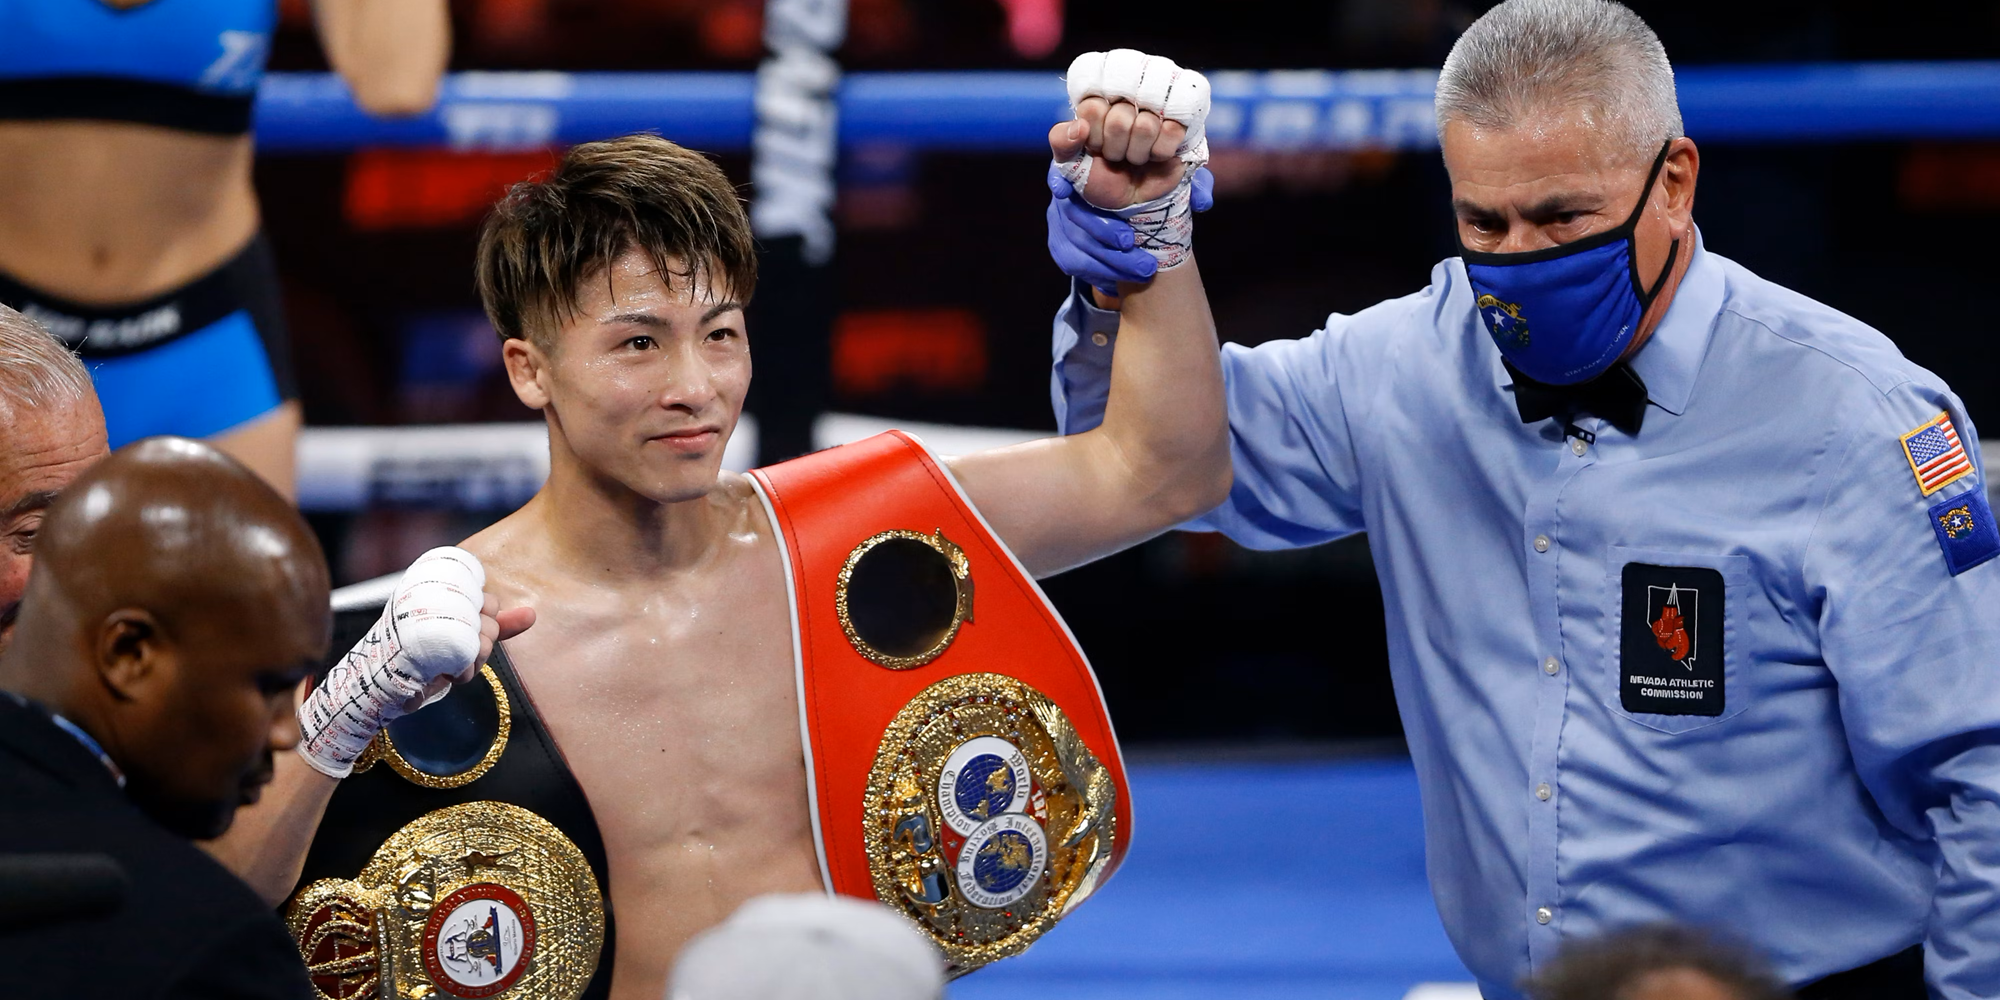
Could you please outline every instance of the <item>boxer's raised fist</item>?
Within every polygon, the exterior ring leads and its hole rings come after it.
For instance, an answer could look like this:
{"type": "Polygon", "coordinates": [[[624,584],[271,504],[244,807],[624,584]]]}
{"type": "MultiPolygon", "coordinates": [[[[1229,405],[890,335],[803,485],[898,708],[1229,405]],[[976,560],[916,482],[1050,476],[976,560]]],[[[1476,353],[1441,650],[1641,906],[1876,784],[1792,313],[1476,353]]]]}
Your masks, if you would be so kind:
{"type": "Polygon", "coordinates": [[[448,689],[450,681],[470,679],[491,642],[483,568],[473,554],[452,546],[427,551],[403,574],[378,621],[297,710],[303,733],[298,751],[314,768],[335,778],[345,777],[365,746],[387,722],[415,710],[448,689]]]}
{"type": "Polygon", "coordinates": [[[1107,291],[1107,281],[1149,280],[1156,271],[1176,268],[1190,259],[1195,180],[1207,158],[1204,124],[1210,108],[1210,87],[1202,74],[1181,68],[1168,59],[1125,49],[1083,54],[1073,61],[1066,81],[1076,118],[1051,128],[1050,249],[1060,268],[1107,291]],[[1116,222],[1106,230],[1118,239],[1114,246],[1092,235],[1092,211],[1116,222]],[[1133,267],[1149,255],[1155,267],[1133,267]]]}
{"type": "Polygon", "coordinates": [[[1087,202],[1099,208],[1116,209],[1166,196],[1190,172],[1206,161],[1205,121],[1210,107],[1210,89],[1203,74],[1178,67],[1172,60],[1127,49],[1082,54],[1071,64],[1066,80],[1075,120],[1055,126],[1050,133],[1051,154],[1057,166],[1087,202]]]}
{"type": "Polygon", "coordinates": [[[1072,106],[1082,119],[1085,104],[1092,105],[1088,119],[1094,131],[1088,144],[1091,151],[1115,160],[1122,158],[1137,164],[1175,156],[1206,160],[1205,121],[1210,109],[1210,92],[1206,77],[1196,71],[1184,69],[1165,57],[1148,55],[1129,48],[1081,54],[1072,63],[1065,80],[1072,106]],[[1134,130],[1129,132],[1122,126],[1129,120],[1134,130]],[[1104,130],[1098,131],[1100,113],[1104,130]]]}

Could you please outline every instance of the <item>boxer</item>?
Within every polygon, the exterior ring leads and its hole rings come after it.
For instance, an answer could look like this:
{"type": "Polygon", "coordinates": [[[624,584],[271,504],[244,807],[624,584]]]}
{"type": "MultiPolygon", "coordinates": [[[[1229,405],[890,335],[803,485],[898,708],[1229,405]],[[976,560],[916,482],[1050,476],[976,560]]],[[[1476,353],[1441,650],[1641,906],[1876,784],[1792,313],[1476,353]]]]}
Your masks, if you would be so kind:
{"type": "MultiPolygon", "coordinates": [[[[1185,227],[1161,226],[1159,277],[1129,289],[1112,401],[1102,431],[940,460],[905,436],[839,449],[746,476],[721,472],[723,448],[739,420],[752,369],[743,309],[755,287],[750,225],[727,178],[706,158],[651,135],[575,146],[548,177],[516,186],[488,217],[479,248],[479,286],[517,396],[548,421],[552,471],[542,490],[518,511],[465,542],[503,604],[533,608],[537,625],[494,651],[491,696],[475,682],[410,722],[455,705],[465,690],[502,701],[509,739],[495,770],[455,791],[406,759],[398,771],[454,801],[391,835],[368,868],[387,879],[386,856],[449,825],[453,844],[493,835],[567,873],[571,921],[533,920],[512,889],[485,888],[506,925],[560,935],[616,912],[615,950],[605,943],[606,979],[585,975],[593,996],[659,997],[681,945],[752,897],[774,892],[854,889],[848,824],[820,820],[861,803],[828,799],[830,756],[867,763],[907,716],[863,739],[843,733],[839,692],[810,682],[848,669],[854,685],[899,684],[898,704],[921,686],[994,674],[950,673],[1005,660],[1015,628],[1074,645],[1029,578],[1058,572],[1158,533],[1219,503],[1230,481],[1216,343],[1185,227]],[[889,652],[869,645],[866,601],[844,589],[866,569],[865,548],[879,542],[931,547],[958,578],[950,630],[970,652],[889,652]],[[593,830],[515,818],[476,794],[520,759],[523,731],[560,749],[536,761],[547,780],[502,782],[554,810],[573,775],[593,830]],[[916,532],[875,531],[868,519],[903,502],[898,491],[928,492],[916,532]],[[813,577],[823,550],[846,557],[834,629],[833,573],[813,577]],[[821,544],[844,518],[869,540],[821,544]]],[[[896,831],[909,873],[879,875],[878,890],[926,913],[957,892],[1022,893],[1008,866],[1097,837],[1106,855],[1123,806],[1109,790],[1122,773],[1087,667],[1046,682],[1089,694],[995,696],[991,710],[1041,734],[1044,758],[1067,760],[1073,781],[994,772],[974,756],[953,765],[1002,792],[941,813],[913,800],[896,831]],[[965,830],[985,831],[987,852],[960,851],[961,881],[928,869],[941,844],[971,843],[965,830]]],[[[286,767],[257,822],[238,825],[256,841],[261,887],[274,901],[291,893],[302,855],[332,850],[313,832],[340,776],[372,752],[357,742],[386,709],[418,697],[414,677],[378,694],[376,658],[333,674],[303,712],[312,767],[286,767]],[[363,704],[360,726],[323,725],[328,711],[363,704]]],[[[310,881],[291,912],[329,992],[365,941],[358,930],[339,945],[328,927],[363,927],[400,888],[363,876],[310,881]]],[[[415,941],[433,981],[453,971],[451,941],[415,941]]],[[[1067,911],[1102,873],[1102,856],[1076,878],[1067,911]]],[[[1118,184],[1124,166],[1101,163],[1083,183],[1118,184]]],[[[526,944],[505,949],[494,968],[518,961],[534,977],[526,944]]],[[[498,871],[483,847],[453,870],[498,871]]],[[[1187,181],[1175,175],[1143,194],[1172,200],[1187,181]]],[[[436,854],[397,854],[419,869],[436,854]]]]}

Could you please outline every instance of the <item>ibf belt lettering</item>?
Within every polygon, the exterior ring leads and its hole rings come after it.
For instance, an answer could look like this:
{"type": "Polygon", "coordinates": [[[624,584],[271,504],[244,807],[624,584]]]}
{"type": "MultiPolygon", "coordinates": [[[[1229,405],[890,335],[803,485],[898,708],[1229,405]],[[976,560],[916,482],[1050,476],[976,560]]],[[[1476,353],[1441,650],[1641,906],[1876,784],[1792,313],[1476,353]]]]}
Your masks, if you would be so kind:
{"type": "Polygon", "coordinates": [[[1723,630],[1724,580],[1716,569],[1630,563],[1624,567],[1622,578],[1620,701],[1627,713],[1714,716],[1723,714],[1725,701],[1723,630]]]}

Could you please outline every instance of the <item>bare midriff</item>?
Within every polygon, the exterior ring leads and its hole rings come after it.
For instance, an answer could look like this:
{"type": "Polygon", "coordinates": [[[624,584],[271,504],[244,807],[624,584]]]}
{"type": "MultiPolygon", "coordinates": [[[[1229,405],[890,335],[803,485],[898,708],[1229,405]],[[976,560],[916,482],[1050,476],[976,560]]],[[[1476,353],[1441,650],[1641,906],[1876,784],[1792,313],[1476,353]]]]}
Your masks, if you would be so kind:
{"type": "Polygon", "coordinates": [[[617,936],[612,995],[617,1000],[658,1000],[682,945],[751,897],[773,892],[814,892],[821,887],[807,794],[784,568],[768,522],[747,485],[732,491],[740,519],[700,564],[658,580],[582,579],[555,572],[529,522],[513,517],[465,543],[487,565],[488,587],[505,607],[530,605],[538,612],[535,626],[506,645],[521,681],[589,800],[606,847],[617,936]]]}
{"type": "Polygon", "coordinates": [[[114,306],[141,301],[184,285],[229,259],[251,239],[259,224],[251,171],[253,150],[250,136],[212,136],[149,125],[87,121],[0,121],[0,271],[35,289],[87,305],[114,306]]]}

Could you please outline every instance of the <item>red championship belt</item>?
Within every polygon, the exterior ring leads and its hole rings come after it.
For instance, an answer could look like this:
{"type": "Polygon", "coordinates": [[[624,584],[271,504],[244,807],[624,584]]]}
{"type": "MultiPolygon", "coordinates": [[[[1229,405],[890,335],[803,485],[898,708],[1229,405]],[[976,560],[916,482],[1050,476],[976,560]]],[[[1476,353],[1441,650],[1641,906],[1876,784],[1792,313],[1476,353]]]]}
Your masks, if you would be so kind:
{"type": "Polygon", "coordinates": [[[781,536],[791,588],[802,717],[820,859],[830,890],[881,902],[912,917],[961,972],[1020,952],[1099,886],[1123,858],[1131,835],[1130,799],[1117,741],[1089,664],[1055,609],[933,456],[914,437],[894,431],[751,473],[781,536]]]}

